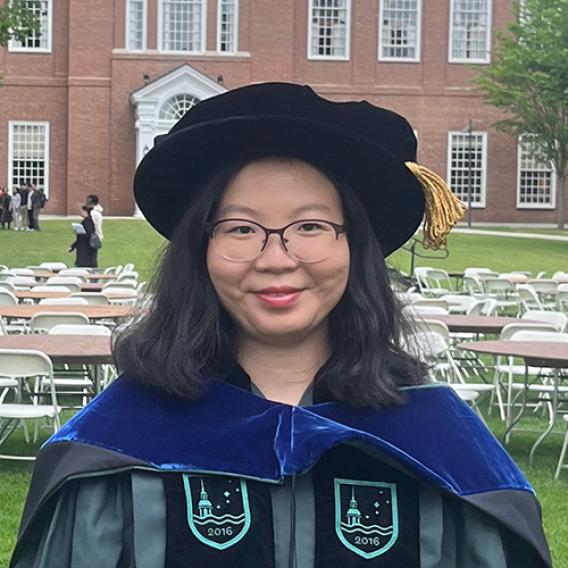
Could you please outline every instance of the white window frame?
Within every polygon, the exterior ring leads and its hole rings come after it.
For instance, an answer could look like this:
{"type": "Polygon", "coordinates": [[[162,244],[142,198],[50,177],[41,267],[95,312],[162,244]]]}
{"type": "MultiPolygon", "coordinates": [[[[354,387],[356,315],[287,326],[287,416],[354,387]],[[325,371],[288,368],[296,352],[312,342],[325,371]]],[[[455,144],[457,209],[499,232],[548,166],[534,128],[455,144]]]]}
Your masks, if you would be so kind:
{"type": "Polygon", "coordinates": [[[130,5],[132,0],[126,0],[125,5],[126,9],[125,16],[125,49],[131,52],[139,52],[147,50],[147,40],[148,32],[147,34],[148,20],[148,0],[140,0],[143,2],[142,37],[142,47],[138,49],[134,49],[129,47],[130,29],[130,5]]]}
{"type": "Polygon", "coordinates": [[[47,199],[49,198],[50,160],[50,123],[46,121],[36,121],[14,120],[8,122],[8,175],[7,186],[13,192],[12,182],[13,174],[13,156],[14,134],[14,126],[41,126],[45,127],[45,141],[44,152],[45,156],[44,171],[44,193],[47,199]]]}
{"type": "Polygon", "coordinates": [[[217,5],[217,39],[216,48],[217,52],[224,54],[233,54],[238,52],[239,36],[239,0],[233,0],[234,6],[234,18],[235,16],[232,49],[225,51],[221,51],[221,4],[222,0],[218,0],[217,5]]]}
{"type": "MultiPolygon", "coordinates": [[[[481,190],[479,203],[471,203],[472,209],[481,209],[486,207],[486,197],[487,189],[486,185],[487,177],[487,131],[472,131],[471,136],[482,136],[482,153],[481,190]]],[[[451,178],[452,144],[452,137],[455,135],[468,136],[467,132],[461,131],[448,131],[447,154],[447,167],[446,178],[449,184],[451,184],[451,178]]],[[[467,205],[467,200],[463,200],[467,205]]]]}
{"type": "Polygon", "coordinates": [[[521,202],[521,149],[522,135],[517,142],[517,204],[517,209],[545,209],[552,210],[556,208],[556,177],[554,168],[552,164],[550,164],[551,179],[550,189],[551,195],[551,203],[525,203],[521,202]]]}
{"type": "Polygon", "coordinates": [[[37,53],[52,53],[52,39],[53,31],[52,33],[53,24],[52,26],[53,14],[53,0],[47,0],[47,8],[48,12],[47,19],[47,47],[45,48],[26,47],[21,45],[17,40],[11,39],[8,43],[8,49],[10,52],[37,53]]]}
{"type": "Polygon", "coordinates": [[[307,24],[308,23],[307,55],[307,60],[340,61],[348,61],[350,58],[351,30],[351,24],[352,0],[346,0],[346,13],[345,54],[344,56],[311,54],[312,40],[312,26],[313,4],[313,0],[309,0],[307,24]]]}
{"type": "Polygon", "coordinates": [[[383,25],[382,26],[385,0],[380,0],[378,30],[379,30],[378,37],[378,48],[377,56],[379,61],[392,62],[420,62],[421,54],[422,6],[422,0],[417,0],[417,19],[416,42],[416,53],[415,57],[393,57],[383,56],[382,53],[383,25]]]}
{"type": "Polygon", "coordinates": [[[207,0],[202,0],[201,37],[201,44],[199,50],[167,50],[163,48],[163,10],[164,0],[158,0],[158,12],[157,23],[158,27],[157,40],[157,51],[161,53],[170,54],[200,54],[205,53],[207,41],[207,0]]]}
{"type": "Polygon", "coordinates": [[[456,0],[450,0],[449,32],[448,45],[448,61],[451,63],[485,64],[491,63],[491,46],[492,24],[493,0],[487,0],[487,27],[486,50],[486,54],[485,58],[467,58],[453,57],[452,53],[452,49],[454,29],[454,18],[455,4],[456,0]]]}

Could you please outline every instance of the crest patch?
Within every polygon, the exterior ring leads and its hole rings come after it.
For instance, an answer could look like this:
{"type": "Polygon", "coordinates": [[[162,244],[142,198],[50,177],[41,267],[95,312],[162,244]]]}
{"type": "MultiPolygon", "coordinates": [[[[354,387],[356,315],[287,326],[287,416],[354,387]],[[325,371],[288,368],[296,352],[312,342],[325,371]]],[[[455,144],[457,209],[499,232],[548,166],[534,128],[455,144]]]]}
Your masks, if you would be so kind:
{"type": "Polygon", "coordinates": [[[399,526],[397,492],[396,484],[390,483],[354,480],[335,478],[334,483],[335,507],[335,529],[340,542],[349,550],[366,559],[370,559],[380,556],[393,547],[397,540],[399,533],[399,526]]]}
{"type": "Polygon", "coordinates": [[[184,474],[183,479],[187,508],[187,520],[190,530],[197,539],[209,547],[219,550],[224,550],[238,543],[247,533],[251,525],[251,516],[247,485],[245,480],[237,478],[229,478],[195,477],[184,474]]]}

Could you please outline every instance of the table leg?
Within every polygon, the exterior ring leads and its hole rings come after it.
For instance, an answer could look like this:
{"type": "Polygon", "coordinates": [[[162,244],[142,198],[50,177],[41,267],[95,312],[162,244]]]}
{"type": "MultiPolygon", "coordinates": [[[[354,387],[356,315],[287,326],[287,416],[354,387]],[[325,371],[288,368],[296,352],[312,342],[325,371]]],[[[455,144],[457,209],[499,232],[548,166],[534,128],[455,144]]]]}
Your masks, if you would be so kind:
{"type": "MultiPolygon", "coordinates": [[[[517,415],[507,426],[504,436],[504,440],[505,444],[508,444],[511,434],[514,428],[524,413],[525,409],[526,409],[529,391],[529,378],[528,365],[525,364],[524,390],[524,394],[521,408],[517,415]]],[[[512,407],[508,411],[507,415],[509,418],[509,420],[512,413],[513,399],[509,396],[509,401],[512,407]]]]}
{"type": "Polygon", "coordinates": [[[553,377],[553,388],[552,405],[548,427],[545,430],[539,437],[533,445],[529,454],[529,464],[532,465],[533,460],[535,452],[537,448],[551,432],[554,426],[556,420],[558,403],[559,370],[555,370],[553,377]]]}

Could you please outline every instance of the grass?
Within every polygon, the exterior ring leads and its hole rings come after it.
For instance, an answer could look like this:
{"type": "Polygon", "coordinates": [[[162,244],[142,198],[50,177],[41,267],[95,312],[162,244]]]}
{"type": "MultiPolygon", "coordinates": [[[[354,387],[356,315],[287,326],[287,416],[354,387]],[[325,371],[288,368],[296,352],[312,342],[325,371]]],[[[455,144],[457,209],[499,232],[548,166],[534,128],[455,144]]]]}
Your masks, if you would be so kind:
{"type": "MultiPolygon", "coordinates": [[[[448,249],[449,255],[445,259],[443,251],[431,251],[418,247],[416,252],[428,258],[417,258],[416,266],[430,266],[436,268],[442,268],[449,271],[459,271],[469,267],[487,267],[499,272],[507,272],[515,270],[531,271],[535,276],[541,271],[545,271],[549,275],[560,270],[568,271],[568,242],[533,239],[520,239],[491,236],[456,233],[449,236],[448,249]]],[[[389,257],[389,263],[394,267],[408,273],[410,269],[411,255],[402,249],[389,257]]]]}
{"type": "MultiPolygon", "coordinates": [[[[440,259],[441,254],[419,249],[420,253],[438,257],[434,259],[419,259],[418,265],[439,267],[449,270],[462,270],[469,266],[485,266],[498,271],[530,270],[535,274],[542,271],[568,270],[568,243],[462,234],[451,235],[448,249],[450,253],[446,259],[440,259]]],[[[566,497],[568,489],[568,471],[556,483],[552,478],[560,447],[560,436],[550,436],[538,451],[536,465],[529,467],[527,461],[528,452],[535,438],[534,434],[520,433],[514,436],[508,449],[534,485],[542,505],[545,529],[557,568],[568,568],[568,503],[566,497]]],[[[141,220],[106,220],[104,225],[105,239],[99,257],[100,267],[134,262],[143,280],[148,280],[161,253],[164,240],[141,220]]],[[[43,220],[41,233],[19,233],[0,230],[0,263],[15,267],[38,264],[43,261],[62,261],[72,265],[73,255],[66,251],[73,238],[70,228],[70,220],[43,220]]],[[[0,462],[0,568],[6,567],[14,542],[31,473],[31,464],[0,462]]],[[[388,260],[394,266],[405,271],[409,271],[410,255],[402,250],[388,260]]],[[[6,451],[34,452],[34,448],[25,447],[19,434],[6,451]]],[[[503,434],[503,425],[495,419],[491,419],[488,424],[498,437],[503,434]]]]}
{"type": "MultiPolygon", "coordinates": [[[[28,265],[35,265],[45,261],[61,261],[72,267],[75,258],[74,254],[67,251],[74,238],[71,228],[71,219],[63,220],[41,220],[41,232],[21,232],[0,230],[0,264],[16,267],[24,267],[28,265]]],[[[148,280],[158,259],[159,261],[162,245],[166,241],[143,220],[106,220],[104,222],[104,237],[103,245],[99,252],[99,267],[106,267],[134,262],[142,280],[148,280]]]]}

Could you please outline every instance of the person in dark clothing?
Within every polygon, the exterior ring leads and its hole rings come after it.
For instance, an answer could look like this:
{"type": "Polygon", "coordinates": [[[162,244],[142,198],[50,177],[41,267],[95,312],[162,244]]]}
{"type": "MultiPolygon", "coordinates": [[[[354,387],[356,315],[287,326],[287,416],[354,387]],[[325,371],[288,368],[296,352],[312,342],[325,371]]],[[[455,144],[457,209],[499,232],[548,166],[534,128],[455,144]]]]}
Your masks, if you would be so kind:
{"type": "Polygon", "coordinates": [[[12,220],[11,196],[8,192],[4,191],[1,198],[0,197],[1,205],[0,222],[3,229],[8,229],[9,231],[12,220]]]}
{"type": "Polygon", "coordinates": [[[94,223],[91,216],[92,207],[86,206],[82,206],[82,213],[83,219],[81,223],[85,231],[83,234],[77,234],[75,242],[69,247],[69,252],[76,251],[75,267],[97,267],[96,257],[97,249],[92,248],[90,244],[91,235],[95,233],[94,223]]]}
{"type": "Polygon", "coordinates": [[[31,200],[31,204],[29,204],[28,210],[30,226],[30,230],[40,231],[39,220],[40,211],[44,206],[47,200],[43,192],[43,191],[32,185],[31,188],[31,192],[29,196],[29,200],[31,200]]]}

